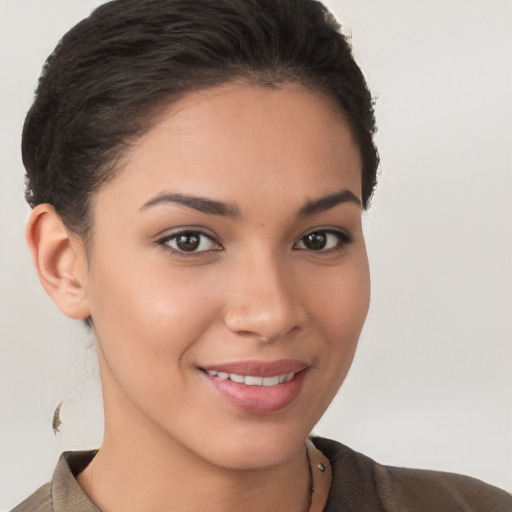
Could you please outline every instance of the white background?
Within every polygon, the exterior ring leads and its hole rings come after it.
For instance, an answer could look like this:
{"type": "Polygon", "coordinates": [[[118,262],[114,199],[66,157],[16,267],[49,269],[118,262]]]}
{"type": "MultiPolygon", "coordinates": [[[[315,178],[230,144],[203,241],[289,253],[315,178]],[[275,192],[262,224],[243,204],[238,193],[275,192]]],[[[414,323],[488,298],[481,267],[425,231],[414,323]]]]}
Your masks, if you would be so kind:
{"type": "MultiPolygon", "coordinates": [[[[512,2],[508,0],[332,0],[327,3],[352,35],[355,54],[376,97],[382,174],[375,199],[365,221],[372,272],[372,306],[355,361],[347,382],[315,432],[337,439],[385,464],[438,469],[468,474],[512,491],[512,205],[512,2]]],[[[49,479],[60,451],[98,446],[101,439],[101,408],[98,379],[88,333],[81,325],[62,318],[39,286],[24,241],[23,231],[28,209],[23,200],[23,170],[19,154],[21,127],[43,62],[61,35],[100,2],[90,0],[0,0],[0,394],[0,509],[8,509],[49,479]],[[50,428],[53,409],[64,398],[62,433],[55,436],[50,428]]]]}

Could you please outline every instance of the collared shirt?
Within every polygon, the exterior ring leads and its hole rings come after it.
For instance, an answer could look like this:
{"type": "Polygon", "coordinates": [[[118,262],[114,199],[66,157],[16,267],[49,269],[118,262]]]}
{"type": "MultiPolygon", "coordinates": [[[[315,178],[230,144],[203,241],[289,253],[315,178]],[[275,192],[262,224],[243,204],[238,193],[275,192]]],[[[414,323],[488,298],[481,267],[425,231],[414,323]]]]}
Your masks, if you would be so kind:
{"type": "MultiPolygon", "coordinates": [[[[324,512],[512,512],[512,497],[506,492],[475,479],[455,474],[432,471],[401,468],[380,465],[371,459],[331,440],[320,438],[312,438],[314,443],[330,461],[332,469],[332,484],[324,512]]],[[[65,452],[59,460],[52,481],[42,487],[26,500],[15,508],[12,512],[100,512],[78,484],[76,476],[91,462],[97,451],[65,452]]]]}

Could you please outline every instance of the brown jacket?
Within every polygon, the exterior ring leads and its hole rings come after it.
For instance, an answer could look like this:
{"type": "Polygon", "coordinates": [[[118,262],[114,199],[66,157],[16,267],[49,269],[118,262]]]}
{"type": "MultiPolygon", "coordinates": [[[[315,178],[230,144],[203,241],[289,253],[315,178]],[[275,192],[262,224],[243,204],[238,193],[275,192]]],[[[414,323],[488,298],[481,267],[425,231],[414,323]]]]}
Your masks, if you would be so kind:
{"type": "MultiPolygon", "coordinates": [[[[423,470],[417,470],[385,466],[334,441],[321,438],[313,438],[313,442],[326,456],[332,465],[333,479],[328,501],[323,512],[512,512],[512,497],[506,492],[475,479],[455,474],[423,470]]],[[[52,482],[45,485],[17,507],[11,512],[99,512],[98,508],[94,505],[80,487],[74,476],[84,469],[94,456],[94,450],[84,452],[67,452],[62,455],[57,465],[52,482]]]]}

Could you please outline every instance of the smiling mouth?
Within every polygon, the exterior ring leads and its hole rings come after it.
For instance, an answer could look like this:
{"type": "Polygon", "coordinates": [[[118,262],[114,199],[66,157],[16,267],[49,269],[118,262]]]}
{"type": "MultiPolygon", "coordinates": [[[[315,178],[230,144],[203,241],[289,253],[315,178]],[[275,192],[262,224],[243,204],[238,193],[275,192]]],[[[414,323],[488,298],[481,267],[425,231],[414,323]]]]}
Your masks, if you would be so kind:
{"type": "Polygon", "coordinates": [[[265,377],[246,375],[242,375],[234,373],[230,373],[214,370],[205,370],[209,375],[216,378],[224,381],[229,380],[240,384],[244,384],[247,386],[263,386],[267,387],[276,386],[289,382],[294,378],[295,374],[294,372],[285,373],[272,376],[265,377]]]}
{"type": "Polygon", "coordinates": [[[289,359],[270,361],[272,362],[252,360],[213,364],[209,366],[199,368],[215,390],[221,397],[241,411],[253,414],[272,414],[285,410],[295,402],[301,393],[309,365],[301,361],[289,359]]]}

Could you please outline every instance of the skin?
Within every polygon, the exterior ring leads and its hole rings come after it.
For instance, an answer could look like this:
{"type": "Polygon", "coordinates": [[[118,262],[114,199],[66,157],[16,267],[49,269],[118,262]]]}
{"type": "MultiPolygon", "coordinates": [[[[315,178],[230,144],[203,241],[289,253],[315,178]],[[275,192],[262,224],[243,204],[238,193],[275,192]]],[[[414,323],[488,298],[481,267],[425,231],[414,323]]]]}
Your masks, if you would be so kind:
{"type": "Polygon", "coordinates": [[[361,220],[361,163],[358,147],[344,118],[330,99],[292,83],[273,88],[234,83],[191,94],[174,105],[151,131],[134,145],[115,178],[100,189],[93,202],[94,224],[89,259],[79,239],[67,233],[49,204],[35,208],[26,232],[42,282],[60,309],[73,318],[91,318],[96,339],[105,406],[105,438],[99,453],[78,481],[101,510],[265,510],[302,511],[307,500],[309,475],[304,447],[306,438],[336,394],[350,367],[369,304],[369,273],[361,220]],[[273,361],[282,359],[300,360],[308,366],[299,396],[283,410],[269,414],[252,414],[229,403],[212,387],[201,367],[243,360],[273,361]],[[225,203],[238,211],[237,217],[201,212],[189,206],[161,199],[162,194],[191,195],[225,203]],[[180,252],[170,236],[185,227],[203,230],[201,250],[193,254],[180,252]],[[345,190],[355,197],[310,214],[297,214],[308,203],[345,190]],[[328,228],[343,235],[327,234],[328,249],[314,251],[305,246],[303,235],[328,228]]]}

